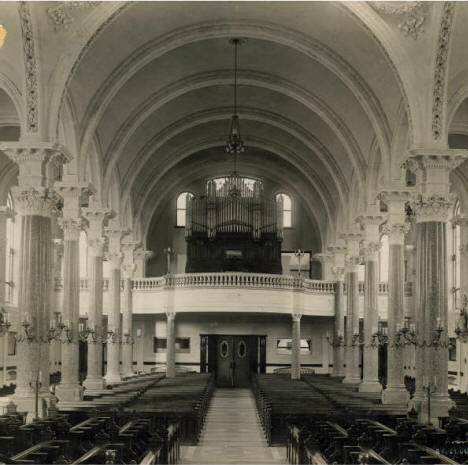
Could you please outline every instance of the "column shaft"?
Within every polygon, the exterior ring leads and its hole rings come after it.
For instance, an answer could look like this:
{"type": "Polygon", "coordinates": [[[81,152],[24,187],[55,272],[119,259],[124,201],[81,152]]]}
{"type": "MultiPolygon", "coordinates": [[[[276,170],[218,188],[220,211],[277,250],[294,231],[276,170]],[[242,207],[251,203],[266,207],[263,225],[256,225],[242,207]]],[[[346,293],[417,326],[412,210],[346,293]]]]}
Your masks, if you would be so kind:
{"type": "MultiPolygon", "coordinates": [[[[49,217],[27,214],[22,217],[22,231],[21,236],[20,259],[19,299],[18,306],[20,323],[27,319],[31,322],[30,330],[33,337],[19,340],[17,346],[17,376],[14,400],[19,410],[28,412],[28,419],[32,419],[35,414],[35,391],[34,384],[36,379],[40,379],[41,383],[39,398],[39,409],[38,414],[42,417],[46,415],[44,400],[47,404],[49,396],[49,345],[47,340],[51,283],[52,240],[51,231],[51,221],[49,217]]],[[[23,327],[18,327],[20,335],[24,334],[23,327]]]]}
{"type": "Polygon", "coordinates": [[[377,295],[378,291],[377,272],[377,256],[374,252],[370,257],[366,258],[365,264],[364,305],[364,339],[363,368],[363,379],[359,387],[359,392],[380,392],[382,388],[378,378],[378,347],[374,347],[369,344],[373,333],[377,330],[378,322],[378,306],[377,295]]]}
{"type": "Polygon", "coordinates": [[[388,346],[387,359],[387,386],[382,395],[382,402],[386,404],[391,404],[406,403],[409,398],[409,394],[406,389],[404,382],[404,350],[403,346],[395,345],[397,329],[397,324],[403,324],[404,318],[404,245],[402,239],[401,243],[390,243],[389,248],[389,271],[388,318],[388,335],[390,343],[388,346]]]}
{"type": "Polygon", "coordinates": [[[336,280],[335,305],[335,320],[334,331],[333,366],[333,376],[344,376],[344,345],[342,342],[344,335],[344,285],[342,277],[336,280]]]}
{"type": "Polygon", "coordinates": [[[133,336],[132,313],[132,278],[126,278],[124,282],[123,308],[122,325],[122,332],[124,336],[122,342],[122,374],[125,376],[131,376],[133,373],[133,352],[134,344],[132,334],[133,336]]]}
{"type": "Polygon", "coordinates": [[[110,291],[111,295],[111,308],[108,317],[108,330],[113,331],[114,337],[109,337],[107,341],[107,370],[105,378],[108,384],[122,381],[121,380],[120,371],[120,350],[121,326],[120,303],[121,272],[119,267],[112,268],[111,273],[110,291]]]}
{"type": "Polygon", "coordinates": [[[166,374],[167,378],[171,378],[175,377],[176,373],[175,360],[175,313],[167,313],[166,348],[166,374]]]}
{"type": "Polygon", "coordinates": [[[301,315],[294,314],[292,317],[292,334],[291,373],[291,379],[300,379],[301,377],[300,349],[301,339],[301,332],[300,325],[301,315]]]}
{"type": "Polygon", "coordinates": [[[75,237],[71,238],[65,237],[64,244],[64,256],[63,299],[62,316],[64,323],[69,326],[71,340],[69,341],[62,339],[63,343],[62,350],[62,360],[61,381],[55,392],[60,401],[64,400],[69,401],[82,399],[82,389],[79,383],[79,347],[78,334],[79,312],[79,287],[80,283],[79,268],[79,230],[77,230],[75,237]]]}
{"type": "Polygon", "coordinates": [[[89,297],[88,310],[88,327],[95,331],[94,338],[91,334],[88,338],[87,363],[87,377],[83,384],[87,391],[100,390],[104,388],[104,380],[102,375],[103,369],[102,340],[103,334],[102,321],[103,299],[103,272],[102,251],[95,251],[93,247],[90,247],[88,278],[89,297]]]}
{"type": "Polygon", "coordinates": [[[355,384],[360,383],[359,355],[359,341],[355,341],[354,346],[352,343],[354,334],[359,334],[359,294],[357,265],[355,265],[346,273],[347,287],[347,310],[346,333],[346,366],[344,383],[351,383],[355,384]]]}

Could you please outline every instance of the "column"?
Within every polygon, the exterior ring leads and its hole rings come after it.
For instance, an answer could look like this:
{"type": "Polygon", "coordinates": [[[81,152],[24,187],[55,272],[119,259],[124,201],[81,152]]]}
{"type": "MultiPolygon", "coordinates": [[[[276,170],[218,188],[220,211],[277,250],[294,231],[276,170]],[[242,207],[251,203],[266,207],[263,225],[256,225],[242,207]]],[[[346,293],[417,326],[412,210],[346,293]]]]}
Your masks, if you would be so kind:
{"type": "Polygon", "coordinates": [[[102,390],[105,386],[103,375],[103,326],[103,256],[105,240],[103,233],[103,224],[109,214],[109,211],[97,204],[91,204],[89,208],[83,209],[83,214],[89,223],[88,232],[88,291],[89,295],[87,328],[90,333],[87,342],[87,375],[83,385],[86,390],[84,394],[102,390]]]}
{"type": "Polygon", "coordinates": [[[19,166],[18,186],[12,188],[15,206],[21,217],[21,243],[19,253],[19,269],[18,320],[17,334],[19,338],[17,346],[17,372],[16,389],[13,399],[19,411],[27,412],[27,421],[35,417],[36,391],[38,400],[38,415],[43,418],[46,414],[49,399],[49,349],[48,336],[50,295],[52,288],[52,248],[51,217],[55,213],[58,199],[54,191],[48,187],[53,180],[47,179],[45,174],[52,172],[48,165],[54,160],[64,162],[69,159],[63,147],[47,144],[39,144],[31,146],[10,142],[8,146],[0,145],[0,149],[19,166]]]}
{"type": "Polygon", "coordinates": [[[146,263],[149,259],[153,257],[153,252],[149,250],[145,250],[142,248],[140,248],[135,251],[134,255],[135,265],[136,263],[135,277],[142,278],[146,276],[145,269],[146,263]]]}
{"type": "Polygon", "coordinates": [[[331,280],[332,278],[333,257],[331,253],[318,253],[313,255],[313,260],[321,263],[321,279],[327,281],[331,280]]]}
{"type": "Polygon", "coordinates": [[[380,197],[384,200],[388,208],[388,220],[382,231],[388,235],[389,249],[388,293],[387,316],[388,325],[387,372],[387,385],[382,394],[382,404],[406,404],[410,398],[404,383],[404,359],[405,347],[398,343],[398,330],[404,326],[404,276],[405,268],[404,261],[405,235],[409,230],[409,223],[405,223],[405,203],[410,196],[406,191],[383,191],[380,197]]]}
{"type": "Polygon", "coordinates": [[[365,237],[362,250],[364,257],[365,269],[364,292],[364,308],[363,331],[364,335],[363,354],[363,379],[359,387],[359,392],[381,392],[382,387],[379,381],[378,372],[378,346],[371,345],[372,335],[377,332],[379,315],[378,306],[378,255],[380,248],[379,225],[383,222],[384,218],[377,215],[369,215],[358,218],[358,222],[363,225],[365,233],[365,237]]]}
{"type": "Polygon", "coordinates": [[[115,219],[109,222],[109,226],[105,230],[109,240],[109,250],[108,257],[110,264],[110,271],[111,275],[109,291],[110,293],[110,308],[108,316],[107,360],[107,370],[105,378],[107,384],[117,383],[121,381],[120,368],[120,354],[122,337],[121,324],[121,270],[123,255],[121,251],[121,239],[128,231],[122,228],[118,220],[115,219]]]}
{"type": "Polygon", "coordinates": [[[301,334],[300,323],[302,315],[298,313],[292,313],[292,338],[291,371],[291,379],[300,379],[301,377],[300,347],[301,341],[301,334]]]}
{"type": "Polygon", "coordinates": [[[134,372],[133,367],[133,351],[134,347],[133,330],[133,311],[132,280],[137,267],[134,261],[134,250],[140,244],[137,242],[129,241],[122,244],[124,256],[123,273],[124,278],[123,301],[122,324],[122,365],[121,370],[122,376],[132,376],[134,372]]]}
{"type": "Polygon", "coordinates": [[[176,374],[175,353],[175,312],[169,311],[165,314],[167,315],[166,344],[166,378],[174,378],[176,374]]]}
{"type": "Polygon", "coordinates": [[[417,250],[416,287],[416,332],[419,345],[416,352],[417,356],[416,394],[411,405],[418,411],[420,422],[431,421],[438,425],[438,417],[446,417],[453,404],[448,395],[448,351],[446,347],[448,342],[447,287],[446,222],[453,203],[453,198],[449,191],[449,173],[466,159],[467,152],[463,150],[448,150],[435,152],[413,151],[405,166],[419,173],[418,193],[414,195],[411,205],[416,218],[417,250]],[[428,410],[428,400],[427,385],[431,390],[430,416],[428,410]],[[439,333],[441,339],[436,339],[439,333]],[[442,329],[440,334],[437,329],[442,329]]]}
{"type": "Polygon", "coordinates": [[[63,208],[63,217],[60,222],[64,234],[63,249],[63,287],[62,320],[69,332],[68,339],[61,337],[62,345],[61,357],[62,363],[61,380],[56,390],[56,395],[60,401],[72,401],[81,400],[83,396],[83,390],[79,383],[79,336],[78,332],[79,316],[80,282],[79,255],[79,240],[82,224],[80,202],[83,191],[88,189],[88,185],[62,182],[55,183],[55,188],[64,201],[63,208]]]}
{"type": "Polygon", "coordinates": [[[14,214],[8,206],[1,206],[0,209],[0,303],[4,304],[5,300],[5,289],[6,273],[7,263],[6,261],[9,254],[6,248],[7,244],[7,218],[13,218],[14,214]]]}
{"type": "Polygon", "coordinates": [[[362,235],[358,232],[349,232],[342,236],[347,240],[348,249],[345,264],[347,295],[346,331],[345,340],[345,364],[346,362],[344,383],[353,384],[358,384],[361,382],[359,362],[360,349],[359,342],[359,294],[358,267],[360,263],[359,249],[359,245],[362,235]]]}
{"type": "Polygon", "coordinates": [[[333,255],[333,261],[334,265],[332,271],[333,276],[335,280],[335,300],[334,311],[335,315],[334,320],[333,349],[333,367],[332,376],[339,377],[344,377],[344,358],[345,354],[344,349],[344,334],[345,328],[344,323],[345,313],[344,290],[344,268],[346,248],[344,245],[336,245],[329,247],[329,249],[333,255]]]}

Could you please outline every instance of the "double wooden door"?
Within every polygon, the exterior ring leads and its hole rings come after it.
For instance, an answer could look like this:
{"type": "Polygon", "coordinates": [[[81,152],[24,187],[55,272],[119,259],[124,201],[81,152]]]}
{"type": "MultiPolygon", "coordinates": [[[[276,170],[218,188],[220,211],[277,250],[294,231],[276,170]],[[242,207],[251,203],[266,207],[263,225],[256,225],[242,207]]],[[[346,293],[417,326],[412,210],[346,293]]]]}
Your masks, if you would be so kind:
{"type": "Polygon", "coordinates": [[[255,339],[250,336],[242,336],[222,335],[217,337],[217,368],[216,372],[217,384],[220,387],[249,387],[250,377],[252,369],[252,362],[254,359],[256,364],[257,357],[257,348],[255,343],[255,339]]]}

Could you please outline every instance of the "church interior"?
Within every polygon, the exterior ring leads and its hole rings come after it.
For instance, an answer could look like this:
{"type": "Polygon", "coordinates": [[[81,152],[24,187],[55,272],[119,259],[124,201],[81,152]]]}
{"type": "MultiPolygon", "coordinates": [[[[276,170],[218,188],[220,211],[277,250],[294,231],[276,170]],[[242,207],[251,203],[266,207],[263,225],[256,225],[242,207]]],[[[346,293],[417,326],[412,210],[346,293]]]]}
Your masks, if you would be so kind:
{"type": "Polygon", "coordinates": [[[468,463],[468,6],[467,2],[372,1],[210,1],[0,1],[0,464],[83,464],[406,464],[468,463]]]}

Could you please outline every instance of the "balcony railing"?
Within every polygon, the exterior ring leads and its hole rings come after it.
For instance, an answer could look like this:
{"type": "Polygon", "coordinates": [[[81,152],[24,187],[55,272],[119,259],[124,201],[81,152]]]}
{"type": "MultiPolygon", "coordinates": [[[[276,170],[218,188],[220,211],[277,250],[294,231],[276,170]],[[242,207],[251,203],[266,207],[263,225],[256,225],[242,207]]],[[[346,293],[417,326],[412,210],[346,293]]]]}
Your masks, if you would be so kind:
{"type": "MultiPolygon", "coordinates": [[[[335,282],[318,280],[303,279],[287,275],[252,273],[232,272],[222,273],[196,273],[167,275],[159,277],[137,278],[132,280],[132,290],[137,291],[151,291],[166,288],[224,288],[235,287],[264,289],[302,290],[309,293],[330,294],[335,293],[335,282]]],[[[388,294],[388,282],[379,282],[378,287],[378,294],[388,294]]],[[[404,296],[410,297],[412,293],[412,282],[405,282],[404,296]]],[[[63,290],[63,281],[60,277],[55,279],[55,291],[63,290]]],[[[85,277],[80,282],[80,290],[84,291],[88,290],[88,281],[85,277]]],[[[103,278],[103,290],[108,291],[110,282],[109,278],[103,278]]],[[[359,293],[364,294],[364,283],[359,281],[359,293]]],[[[122,280],[120,289],[124,289],[124,281],[122,280]]],[[[347,292],[346,282],[343,291],[347,292]]]]}

